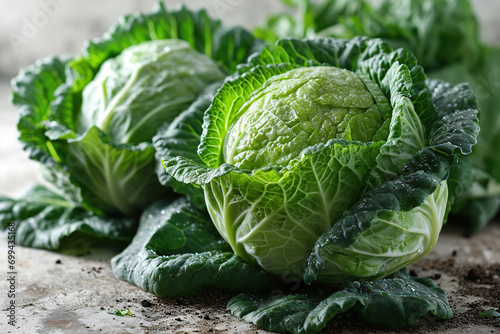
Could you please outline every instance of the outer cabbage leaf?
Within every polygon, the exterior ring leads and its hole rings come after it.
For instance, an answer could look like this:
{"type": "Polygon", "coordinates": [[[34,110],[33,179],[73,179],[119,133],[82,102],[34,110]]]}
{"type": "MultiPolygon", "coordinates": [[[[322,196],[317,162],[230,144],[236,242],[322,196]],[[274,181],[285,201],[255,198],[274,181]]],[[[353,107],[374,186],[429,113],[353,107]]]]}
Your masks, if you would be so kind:
{"type": "Polygon", "coordinates": [[[95,126],[79,137],[61,141],[57,129],[51,129],[49,124],[46,136],[56,139],[51,143],[57,153],[56,157],[64,157],[61,161],[64,165],[66,171],[72,184],[79,185],[84,204],[94,212],[101,214],[120,214],[132,216],[150,204],[151,199],[159,198],[169,190],[161,186],[158,182],[154,170],[155,166],[154,149],[150,143],[144,143],[134,146],[114,145],[107,135],[95,126]]]}
{"type": "Polygon", "coordinates": [[[99,241],[111,242],[123,246],[130,242],[136,230],[138,222],[135,218],[106,218],[98,216],[70,202],[43,186],[34,186],[18,199],[12,199],[5,197],[0,197],[0,222],[5,229],[10,222],[15,222],[16,244],[23,246],[56,250],[66,247],[72,247],[80,241],[89,244],[99,241]]]}
{"type": "Polygon", "coordinates": [[[241,294],[230,300],[227,307],[233,314],[268,330],[276,332],[288,332],[296,334],[306,334],[318,333],[326,326],[327,322],[335,318],[339,314],[351,310],[359,314],[362,320],[371,325],[393,328],[401,327],[415,323],[424,315],[431,314],[438,318],[447,319],[452,318],[452,313],[447,301],[445,292],[437,286],[428,278],[414,278],[409,276],[404,269],[383,280],[362,282],[354,281],[346,282],[332,290],[318,287],[312,287],[287,295],[279,295],[272,297],[265,294],[241,294]]]}
{"type": "Polygon", "coordinates": [[[123,252],[112,259],[113,270],[116,276],[158,296],[183,296],[192,294],[205,287],[212,287],[226,289],[234,291],[259,291],[265,288],[269,288],[277,284],[277,280],[263,271],[249,265],[231,251],[229,246],[219,236],[206,212],[193,208],[185,198],[179,198],[173,202],[168,198],[154,203],[143,213],[138,231],[132,242],[123,252]]]}
{"type": "Polygon", "coordinates": [[[16,106],[20,116],[18,126],[20,133],[19,139],[23,145],[23,149],[28,152],[30,158],[39,162],[50,165],[53,161],[49,153],[52,149],[51,143],[46,139],[43,123],[53,117],[54,113],[50,107],[50,103],[55,100],[55,91],[66,80],[65,71],[65,67],[68,60],[55,57],[48,57],[44,59],[39,60],[34,64],[21,70],[18,76],[12,80],[12,101],[16,106]]]}
{"type": "Polygon", "coordinates": [[[447,206],[448,190],[446,184],[439,186],[440,180],[434,176],[416,173],[397,181],[389,181],[373,191],[365,193],[364,198],[359,201],[347,215],[343,217],[328,231],[319,238],[309,258],[304,280],[308,283],[317,280],[327,284],[337,283],[352,279],[375,279],[380,278],[427,255],[435,246],[444,221],[447,206]],[[431,196],[427,196],[429,189],[435,189],[431,196]]]}

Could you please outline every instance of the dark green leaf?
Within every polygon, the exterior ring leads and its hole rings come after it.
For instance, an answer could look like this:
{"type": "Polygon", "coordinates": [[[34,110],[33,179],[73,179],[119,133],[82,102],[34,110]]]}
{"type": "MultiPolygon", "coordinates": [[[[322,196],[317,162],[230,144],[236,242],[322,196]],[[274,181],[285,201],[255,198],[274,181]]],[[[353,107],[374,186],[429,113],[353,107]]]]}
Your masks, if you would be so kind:
{"type": "Polygon", "coordinates": [[[277,280],[263,271],[249,265],[231,251],[229,245],[222,240],[213,226],[207,213],[192,207],[186,199],[180,198],[172,203],[167,199],[155,203],[143,213],[139,229],[133,241],[125,251],[113,258],[112,263],[113,269],[116,276],[158,296],[179,296],[190,295],[205,287],[221,288],[236,291],[258,291],[277,284],[277,280]]]}
{"type": "Polygon", "coordinates": [[[53,114],[50,104],[57,97],[56,89],[65,82],[66,78],[65,73],[65,67],[68,61],[55,57],[49,57],[38,61],[34,64],[20,71],[17,77],[12,80],[12,101],[16,106],[20,116],[18,124],[18,129],[20,132],[19,140],[23,143],[23,149],[27,151],[30,158],[41,162],[48,165],[52,164],[54,161],[50,153],[53,148],[45,136],[45,129],[43,123],[53,118],[53,114]]]}
{"type": "Polygon", "coordinates": [[[333,317],[352,309],[369,325],[397,328],[418,322],[421,317],[427,314],[431,314],[442,319],[448,319],[452,317],[452,313],[447,301],[445,292],[434,284],[430,279],[410,277],[404,269],[390,277],[382,280],[364,282],[352,281],[344,283],[334,289],[328,289],[320,287],[308,287],[300,291],[289,294],[272,296],[264,294],[241,294],[230,300],[227,307],[233,314],[268,330],[278,332],[290,332],[296,334],[306,334],[319,333],[333,317]]]}
{"type": "Polygon", "coordinates": [[[432,125],[430,145],[436,150],[442,151],[446,154],[452,154],[457,148],[461,154],[468,154],[472,152],[472,148],[477,142],[477,137],[479,133],[479,109],[476,97],[468,85],[464,84],[453,85],[439,80],[429,80],[428,84],[429,88],[432,92],[432,100],[438,113],[438,120],[432,125]]]}
{"type": "MultiPolygon", "coordinates": [[[[481,64],[472,68],[465,63],[452,64],[430,73],[432,77],[440,78],[455,83],[465,81],[469,82],[478,99],[481,110],[480,119],[481,130],[478,137],[478,144],[474,147],[470,163],[474,168],[469,177],[470,186],[468,191],[463,192],[452,211],[455,221],[462,223],[469,233],[475,233],[487,224],[498,212],[500,208],[500,175],[499,171],[500,159],[498,154],[492,154],[497,148],[499,140],[499,126],[496,120],[500,111],[500,66],[498,60],[500,56],[500,47],[483,53],[481,64]]],[[[460,182],[468,179],[461,177],[460,182]]]]}

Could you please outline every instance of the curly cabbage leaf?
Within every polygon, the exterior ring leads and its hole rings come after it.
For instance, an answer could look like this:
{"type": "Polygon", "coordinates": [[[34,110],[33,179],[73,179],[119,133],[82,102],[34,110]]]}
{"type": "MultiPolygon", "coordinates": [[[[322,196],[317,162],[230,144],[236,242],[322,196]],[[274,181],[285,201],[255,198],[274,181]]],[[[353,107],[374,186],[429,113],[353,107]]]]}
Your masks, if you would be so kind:
{"type": "Polygon", "coordinates": [[[109,218],[101,217],[69,201],[43,186],[37,185],[29,189],[19,199],[13,199],[0,196],[0,224],[4,230],[10,222],[15,224],[15,230],[16,244],[21,246],[54,250],[60,250],[67,247],[73,248],[100,242],[113,243],[121,247],[130,243],[137,229],[138,219],[129,217],[117,218],[109,218]]]}

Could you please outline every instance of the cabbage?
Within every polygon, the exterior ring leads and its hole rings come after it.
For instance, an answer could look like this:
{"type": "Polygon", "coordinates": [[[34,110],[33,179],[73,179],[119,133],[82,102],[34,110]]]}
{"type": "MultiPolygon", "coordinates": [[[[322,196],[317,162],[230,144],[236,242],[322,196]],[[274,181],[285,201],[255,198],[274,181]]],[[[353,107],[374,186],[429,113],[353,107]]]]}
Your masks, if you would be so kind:
{"type": "Polygon", "coordinates": [[[287,38],[251,57],[248,64],[240,66],[238,75],[224,83],[206,112],[198,152],[201,162],[181,156],[165,158],[163,162],[167,172],[179,181],[203,187],[207,207],[215,226],[224,239],[240,257],[279,277],[300,278],[309,283],[316,281],[329,285],[351,280],[372,280],[382,278],[419,259],[433,249],[449,209],[447,178],[458,157],[470,153],[479,131],[477,101],[466,83],[455,86],[439,81],[429,81],[411,52],[401,49],[394,51],[384,42],[361,37],[350,40],[322,39],[302,41],[287,38]]]}

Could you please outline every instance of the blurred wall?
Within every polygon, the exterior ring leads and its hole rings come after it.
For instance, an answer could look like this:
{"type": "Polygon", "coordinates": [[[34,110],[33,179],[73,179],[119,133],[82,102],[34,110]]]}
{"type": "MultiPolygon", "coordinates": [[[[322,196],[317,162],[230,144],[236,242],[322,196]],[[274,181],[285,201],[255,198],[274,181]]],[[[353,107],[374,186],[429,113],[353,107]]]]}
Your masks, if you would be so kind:
{"type": "MultiPolygon", "coordinates": [[[[79,52],[84,42],[91,38],[100,36],[123,15],[136,11],[150,11],[159,0],[0,0],[0,77],[9,78],[15,76],[19,69],[32,63],[37,59],[53,54],[74,54],[79,52]]],[[[211,16],[222,20],[229,25],[240,25],[250,28],[263,21],[262,12],[270,13],[282,11],[285,6],[278,0],[163,0],[167,8],[172,8],[180,3],[185,3],[190,9],[205,7],[211,16]]]]}
{"type": "MultiPolygon", "coordinates": [[[[74,54],[79,52],[85,40],[102,35],[120,16],[137,10],[149,11],[158,0],[0,0],[0,78],[6,79],[15,76],[18,69],[33,63],[36,59],[53,54],[74,54]]],[[[168,8],[172,8],[182,2],[191,8],[205,7],[211,16],[222,20],[229,25],[241,25],[250,28],[263,21],[262,12],[268,14],[282,11],[284,7],[281,0],[163,0],[168,8]]],[[[500,42],[500,21],[497,17],[500,13],[500,0],[471,0],[482,25],[483,37],[488,43],[500,42]]]]}

